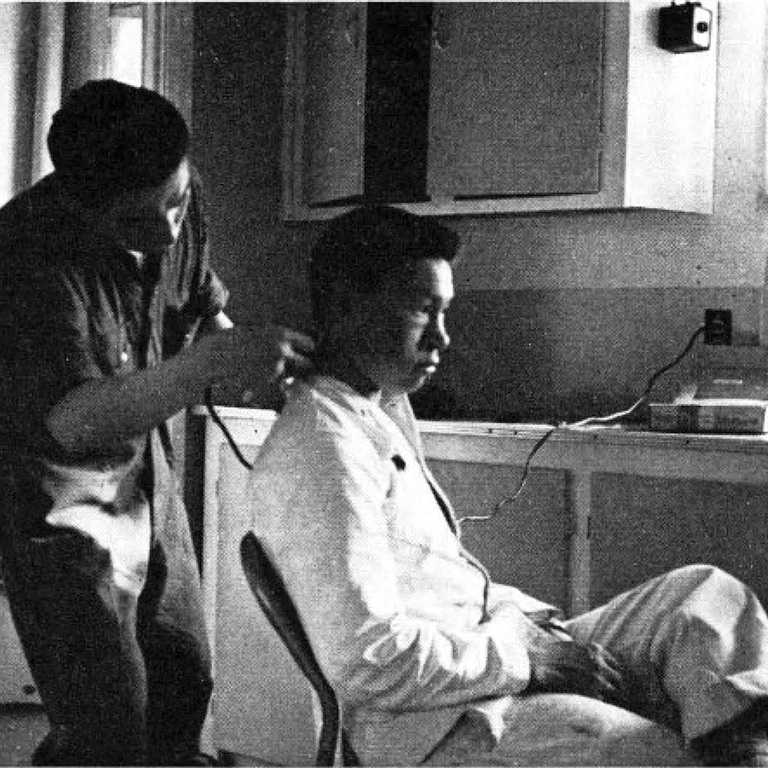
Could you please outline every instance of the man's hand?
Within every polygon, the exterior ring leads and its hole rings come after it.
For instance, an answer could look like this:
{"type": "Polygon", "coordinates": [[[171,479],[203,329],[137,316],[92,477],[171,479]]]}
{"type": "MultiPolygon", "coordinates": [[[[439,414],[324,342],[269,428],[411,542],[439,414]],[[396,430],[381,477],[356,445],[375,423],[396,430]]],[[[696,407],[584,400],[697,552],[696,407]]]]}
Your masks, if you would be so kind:
{"type": "Polygon", "coordinates": [[[314,349],[314,341],[305,334],[280,326],[253,327],[249,326],[236,326],[225,333],[230,337],[225,345],[226,360],[224,366],[232,378],[246,386],[261,383],[266,380],[284,381],[310,371],[312,367],[311,354],[314,349]]]}
{"type": "Polygon", "coordinates": [[[577,642],[558,639],[542,634],[542,638],[534,639],[529,650],[531,677],[527,692],[551,692],[572,693],[598,699],[619,706],[632,709],[632,674],[619,661],[606,650],[596,643],[584,645],[577,642]]]}

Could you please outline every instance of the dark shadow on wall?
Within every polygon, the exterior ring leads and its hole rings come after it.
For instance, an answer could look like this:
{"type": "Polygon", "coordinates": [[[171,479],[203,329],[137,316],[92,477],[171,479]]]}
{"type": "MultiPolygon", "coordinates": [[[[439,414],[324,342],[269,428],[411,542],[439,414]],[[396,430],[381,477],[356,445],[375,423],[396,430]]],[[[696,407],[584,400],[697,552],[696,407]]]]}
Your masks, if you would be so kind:
{"type": "MultiPolygon", "coordinates": [[[[453,342],[419,409],[432,418],[559,424],[626,410],[641,397],[651,376],[680,353],[704,318],[704,308],[722,303],[724,289],[676,288],[571,289],[565,290],[459,291],[448,316],[448,330],[453,342]]],[[[659,401],[670,399],[695,376],[696,348],[681,363],[657,381],[652,398],[659,401]]],[[[759,305],[759,288],[751,298],[743,290],[739,300],[759,305]]]]}

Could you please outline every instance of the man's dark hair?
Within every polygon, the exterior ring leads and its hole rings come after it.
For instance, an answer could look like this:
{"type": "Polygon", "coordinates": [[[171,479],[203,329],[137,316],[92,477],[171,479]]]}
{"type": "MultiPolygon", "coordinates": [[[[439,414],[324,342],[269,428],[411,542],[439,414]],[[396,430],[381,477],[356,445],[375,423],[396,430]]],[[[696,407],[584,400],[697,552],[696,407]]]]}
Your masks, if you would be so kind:
{"type": "Polygon", "coordinates": [[[183,117],[171,103],[156,92],[111,80],[93,80],[69,93],[59,111],[55,114],[48,136],[48,147],[54,167],[66,189],[86,203],[110,198],[125,191],[157,186],[166,180],[177,168],[189,149],[189,132],[183,117]]]}
{"type": "Polygon", "coordinates": [[[371,206],[357,208],[332,220],[314,245],[310,255],[309,278],[313,315],[316,323],[322,328],[332,304],[355,295],[373,294],[378,291],[393,277],[400,273],[404,264],[416,259],[437,259],[452,261],[458,250],[459,238],[456,233],[434,220],[418,216],[391,206],[371,206]]]}

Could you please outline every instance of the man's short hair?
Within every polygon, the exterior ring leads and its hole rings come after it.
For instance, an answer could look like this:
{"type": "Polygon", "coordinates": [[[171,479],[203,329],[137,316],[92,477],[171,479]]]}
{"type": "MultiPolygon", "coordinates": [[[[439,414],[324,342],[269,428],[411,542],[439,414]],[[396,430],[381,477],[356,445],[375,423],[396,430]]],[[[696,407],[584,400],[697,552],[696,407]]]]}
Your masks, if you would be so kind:
{"type": "Polygon", "coordinates": [[[458,234],[432,219],[418,216],[391,206],[368,206],[355,209],[332,220],[315,244],[310,255],[309,280],[314,321],[323,328],[329,311],[337,307],[339,301],[358,295],[374,294],[400,273],[404,264],[417,259],[437,259],[452,261],[459,247],[458,234]]]}
{"type": "Polygon", "coordinates": [[[176,170],[189,149],[189,131],[184,119],[175,106],[156,92],[111,80],[93,80],[69,93],[59,111],[55,114],[48,136],[48,148],[55,169],[66,188],[86,203],[104,198],[108,199],[125,191],[153,187],[162,183],[176,170]]]}

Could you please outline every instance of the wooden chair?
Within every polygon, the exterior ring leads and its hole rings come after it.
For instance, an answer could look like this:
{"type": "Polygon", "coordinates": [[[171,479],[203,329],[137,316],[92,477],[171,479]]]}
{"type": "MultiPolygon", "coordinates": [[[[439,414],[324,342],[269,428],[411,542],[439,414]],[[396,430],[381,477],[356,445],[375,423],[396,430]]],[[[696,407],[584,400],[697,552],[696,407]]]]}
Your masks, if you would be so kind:
{"type": "Polygon", "coordinates": [[[337,755],[340,751],[343,766],[356,766],[359,762],[341,726],[339,704],[334,690],[325,677],[316,659],[295,606],[279,573],[256,535],[249,531],[241,541],[240,551],[242,565],[250,588],[264,613],[319,698],[321,713],[321,725],[317,744],[316,766],[331,766],[336,764],[337,755]]]}

